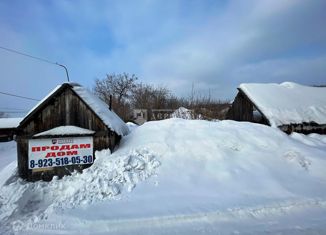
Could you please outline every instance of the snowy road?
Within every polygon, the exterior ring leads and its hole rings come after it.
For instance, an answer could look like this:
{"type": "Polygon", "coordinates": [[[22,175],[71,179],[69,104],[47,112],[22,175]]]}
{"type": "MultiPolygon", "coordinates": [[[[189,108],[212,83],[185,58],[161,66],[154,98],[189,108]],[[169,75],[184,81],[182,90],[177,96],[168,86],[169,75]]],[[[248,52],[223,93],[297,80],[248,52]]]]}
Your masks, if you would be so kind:
{"type": "MultiPolygon", "coordinates": [[[[247,208],[235,208],[224,211],[183,215],[165,216],[132,219],[102,220],[82,220],[79,218],[53,218],[46,222],[49,229],[51,224],[61,224],[60,231],[53,229],[46,230],[47,234],[126,234],[224,234],[326,234],[326,229],[325,225],[326,217],[326,201],[316,200],[302,200],[304,201],[291,202],[275,205],[247,208]]],[[[31,225],[25,225],[25,232],[31,231],[35,234],[44,234],[44,226],[41,230],[33,229],[31,225]]]]}

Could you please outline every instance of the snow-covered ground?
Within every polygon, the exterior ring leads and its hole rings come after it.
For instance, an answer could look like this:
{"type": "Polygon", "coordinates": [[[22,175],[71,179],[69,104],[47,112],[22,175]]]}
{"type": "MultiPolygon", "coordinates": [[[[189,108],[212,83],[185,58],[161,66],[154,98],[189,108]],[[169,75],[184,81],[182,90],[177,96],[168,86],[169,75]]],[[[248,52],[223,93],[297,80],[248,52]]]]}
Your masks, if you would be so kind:
{"type": "Polygon", "coordinates": [[[228,121],[211,122],[199,120],[168,119],[163,121],[149,122],[135,129],[127,136],[123,138],[119,149],[111,155],[109,151],[97,152],[95,163],[82,174],[74,174],[49,183],[43,182],[27,183],[17,178],[16,174],[15,149],[13,143],[0,144],[1,165],[0,170],[0,234],[10,233],[21,234],[326,234],[326,136],[293,134],[288,136],[277,129],[257,124],[228,121]]]}
{"type": "Polygon", "coordinates": [[[138,126],[138,125],[132,122],[127,122],[126,124],[129,130],[129,132],[131,132],[137,128],[138,126]]]}

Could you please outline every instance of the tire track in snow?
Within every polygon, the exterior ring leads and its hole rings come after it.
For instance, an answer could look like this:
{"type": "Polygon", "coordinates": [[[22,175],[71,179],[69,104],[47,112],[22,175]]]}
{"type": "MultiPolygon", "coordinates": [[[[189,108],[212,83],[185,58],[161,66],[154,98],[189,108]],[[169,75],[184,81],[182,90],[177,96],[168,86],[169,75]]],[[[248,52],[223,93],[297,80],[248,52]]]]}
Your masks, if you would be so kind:
{"type": "MultiPolygon", "coordinates": [[[[85,229],[87,230],[91,227],[94,233],[124,233],[128,234],[129,232],[136,231],[153,230],[164,231],[164,229],[177,227],[186,228],[193,225],[202,224],[209,226],[234,222],[238,223],[242,221],[250,221],[254,220],[258,221],[263,219],[276,217],[279,216],[294,215],[309,209],[326,209],[326,200],[318,199],[311,199],[307,200],[291,201],[278,204],[274,204],[262,206],[243,208],[230,208],[225,210],[205,213],[188,214],[168,216],[164,216],[145,218],[129,219],[107,220],[87,221],[83,221],[76,219],[76,223],[81,230],[85,229]]],[[[73,227],[71,231],[77,231],[73,227]]],[[[271,223],[270,226],[274,226],[271,223]]]]}

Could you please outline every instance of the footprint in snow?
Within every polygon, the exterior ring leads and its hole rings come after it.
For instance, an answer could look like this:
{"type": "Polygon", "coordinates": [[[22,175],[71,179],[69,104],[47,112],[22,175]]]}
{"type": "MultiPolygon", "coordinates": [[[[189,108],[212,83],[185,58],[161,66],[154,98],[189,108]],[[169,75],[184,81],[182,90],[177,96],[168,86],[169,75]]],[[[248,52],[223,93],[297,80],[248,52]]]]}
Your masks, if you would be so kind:
{"type": "Polygon", "coordinates": [[[290,150],[284,154],[284,156],[287,160],[296,162],[302,167],[306,170],[308,171],[309,169],[310,164],[311,166],[311,161],[307,159],[298,152],[293,150],[290,150]]]}

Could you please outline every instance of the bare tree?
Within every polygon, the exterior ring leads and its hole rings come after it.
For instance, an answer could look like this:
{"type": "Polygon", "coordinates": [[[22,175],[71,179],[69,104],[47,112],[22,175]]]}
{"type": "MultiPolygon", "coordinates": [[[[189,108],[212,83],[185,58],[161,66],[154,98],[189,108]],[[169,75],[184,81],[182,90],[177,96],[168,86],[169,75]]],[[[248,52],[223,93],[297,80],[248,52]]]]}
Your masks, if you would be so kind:
{"type": "Polygon", "coordinates": [[[145,84],[140,83],[134,88],[132,92],[131,103],[132,107],[135,108],[149,109],[153,107],[153,101],[154,91],[152,86],[145,84]]]}
{"type": "Polygon", "coordinates": [[[103,101],[109,104],[111,95],[113,98],[112,102],[113,110],[120,116],[126,120],[130,117],[130,101],[129,99],[131,95],[132,91],[136,86],[135,82],[138,78],[134,74],[130,75],[126,73],[121,74],[107,74],[106,78],[102,79],[95,79],[94,93],[100,97],[103,101]]]}
{"type": "Polygon", "coordinates": [[[171,91],[164,87],[160,86],[156,87],[149,85],[140,83],[133,89],[131,99],[131,103],[134,108],[151,109],[171,109],[170,105],[172,104],[172,98],[175,104],[177,98],[171,95],[171,91]]]}
{"type": "Polygon", "coordinates": [[[170,92],[167,88],[163,87],[158,87],[154,89],[153,99],[154,101],[154,108],[159,109],[166,109],[170,107],[167,107],[168,100],[170,99],[170,92]]]}
{"type": "Polygon", "coordinates": [[[96,79],[95,82],[94,92],[106,102],[107,102],[108,104],[110,95],[111,95],[115,98],[116,98],[118,103],[122,102],[125,99],[129,98],[131,92],[136,86],[135,82],[138,79],[134,74],[130,75],[126,73],[122,73],[124,74],[107,74],[105,79],[96,79]]]}
{"type": "Polygon", "coordinates": [[[175,97],[170,90],[165,87],[159,86],[155,87],[151,85],[142,83],[136,83],[138,79],[135,75],[130,75],[126,73],[121,74],[109,74],[103,79],[95,79],[94,93],[98,95],[103,100],[109,105],[111,94],[113,98],[112,102],[113,110],[126,121],[129,120],[132,114],[131,110],[136,108],[149,110],[156,109],[176,109],[180,107],[185,107],[194,111],[196,116],[206,119],[225,119],[225,114],[230,105],[228,101],[223,101],[212,98],[210,88],[204,95],[200,95],[195,89],[194,83],[192,84],[190,97],[186,98],[175,97]]]}
{"type": "Polygon", "coordinates": [[[122,74],[116,75],[116,78],[114,79],[110,78],[108,79],[114,81],[113,84],[113,92],[117,97],[118,102],[120,103],[122,100],[122,99],[126,99],[130,97],[132,91],[136,86],[136,84],[135,83],[138,78],[133,74],[134,75],[129,76],[129,74],[124,73],[122,74]]]}

